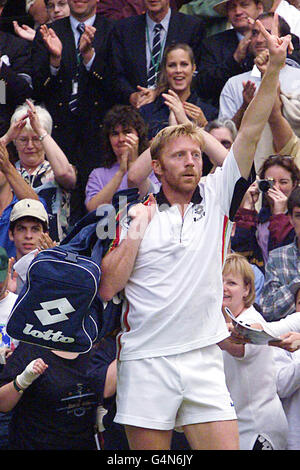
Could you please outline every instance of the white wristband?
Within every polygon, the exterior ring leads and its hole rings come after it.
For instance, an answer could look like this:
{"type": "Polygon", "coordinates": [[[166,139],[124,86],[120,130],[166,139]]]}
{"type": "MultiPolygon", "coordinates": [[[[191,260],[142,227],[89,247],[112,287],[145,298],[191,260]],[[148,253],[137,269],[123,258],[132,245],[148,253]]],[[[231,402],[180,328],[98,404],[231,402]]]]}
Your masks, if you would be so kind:
{"type": "Polygon", "coordinates": [[[36,360],[36,359],[31,362],[30,362],[22,373],[16,377],[17,382],[21,389],[25,390],[27,387],[31,385],[33,381],[37,379],[40,374],[35,373],[33,370],[33,366],[36,360]]]}

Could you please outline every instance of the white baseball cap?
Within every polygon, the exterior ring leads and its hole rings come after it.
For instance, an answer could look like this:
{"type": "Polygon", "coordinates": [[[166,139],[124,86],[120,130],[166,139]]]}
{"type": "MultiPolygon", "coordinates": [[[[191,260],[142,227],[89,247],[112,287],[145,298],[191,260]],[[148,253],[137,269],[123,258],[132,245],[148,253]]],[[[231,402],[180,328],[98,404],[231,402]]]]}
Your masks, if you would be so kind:
{"type": "Polygon", "coordinates": [[[30,199],[23,199],[14,204],[10,217],[10,222],[13,222],[21,218],[29,216],[37,218],[43,222],[48,224],[49,218],[48,220],[48,215],[45,209],[43,204],[38,200],[30,199]]]}

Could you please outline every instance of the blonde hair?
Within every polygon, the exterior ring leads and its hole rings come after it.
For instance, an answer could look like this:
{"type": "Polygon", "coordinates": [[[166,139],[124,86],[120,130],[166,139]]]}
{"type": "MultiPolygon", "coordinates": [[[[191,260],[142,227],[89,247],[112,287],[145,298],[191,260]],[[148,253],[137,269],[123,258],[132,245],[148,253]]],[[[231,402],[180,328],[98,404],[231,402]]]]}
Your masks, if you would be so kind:
{"type": "Polygon", "coordinates": [[[245,286],[249,287],[249,291],[248,295],[244,299],[245,308],[249,308],[254,302],[256,296],[255,289],[255,279],[254,272],[250,264],[246,258],[242,255],[235,253],[230,253],[226,258],[223,269],[223,275],[229,273],[236,274],[241,276],[245,285],[245,286]]]}
{"type": "MultiPolygon", "coordinates": [[[[36,104],[35,109],[36,111],[41,124],[47,133],[51,135],[53,122],[52,118],[50,114],[44,107],[37,105],[36,104]]],[[[11,118],[11,124],[15,122],[27,113],[29,107],[27,103],[24,103],[16,108],[11,118]]],[[[24,129],[30,131],[32,131],[32,127],[31,127],[29,118],[26,118],[26,123],[24,129]]]]}
{"type": "Polygon", "coordinates": [[[191,123],[186,123],[188,124],[183,124],[165,127],[155,136],[151,144],[150,148],[150,152],[152,160],[159,160],[163,149],[168,142],[174,139],[181,137],[188,137],[195,141],[199,146],[202,151],[204,147],[204,139],[203,135],[201,131],[195,124],[191,123]]]}

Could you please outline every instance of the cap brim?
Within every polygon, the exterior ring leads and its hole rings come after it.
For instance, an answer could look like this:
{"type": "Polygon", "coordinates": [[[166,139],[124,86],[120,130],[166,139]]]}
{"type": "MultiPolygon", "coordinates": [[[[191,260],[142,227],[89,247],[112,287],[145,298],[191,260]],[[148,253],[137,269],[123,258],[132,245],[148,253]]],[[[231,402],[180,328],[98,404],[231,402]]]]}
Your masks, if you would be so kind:
{"type": "MultiPolygon", "coordinates": [[[[223,0],[225,1],[221,2],[213,7],[214,10],[221,16],[226,17],[227,15],[227,6],[226,8],[227,3],[231,0],[223,0]]],[[[261,4],[262,3],[264,7],[264,11],[268,12],[273,5],[274,1],[275,0],[261,0],[261,4]]]]}

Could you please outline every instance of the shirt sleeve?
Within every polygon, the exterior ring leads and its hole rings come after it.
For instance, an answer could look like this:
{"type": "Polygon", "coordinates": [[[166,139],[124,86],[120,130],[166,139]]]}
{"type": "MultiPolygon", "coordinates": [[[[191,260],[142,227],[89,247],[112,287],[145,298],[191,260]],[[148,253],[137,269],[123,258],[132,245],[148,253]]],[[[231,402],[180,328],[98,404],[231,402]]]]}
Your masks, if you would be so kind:
{"type": "Polygon", "coordinates": [[[86,187],[86,196],[85,203],[89,202],[91,198],[95,196],[102,189],[103,189],[104,185],[101,172],[100,169],[95,169],[90,173],[86,187]]]}
{"type": "Polygon", "coordinates": [[[278,320],[280,321],[267,322],[267,326],[272,332],[274,336],[279,336],[286,333],[293,331],[294,332],[299,332],[300,334],[300,312],[295,312],[282,319],[278,320]]]}
{"type": "Polygon", "coordinates": [[[233,220],[233,214],[231,214],[231,206],[237,206],[240,204],[234,204],[235,199],[240,202],[246,190],[248,189],[249,185],[245,179],[241,177],[240,171],[234,155],[232,147],[224,160],[222,167],[217,167],[215,173],[207,175],[206,184],[209,191],[215,192],[216,203],[220,205],[223,213],[233,220]]]}
{"type": "Polygon", "coordinates": [[[276,249],[270,253],[265,270],[265,281],[261,296],[260,304],[264,318],[268,321],[277,320],[295,312],[295,297],[291,289],[292,285],[297,282],[300,282],[300,276],[296,276],[291,283],[282,284],[280,273],[283,268],[277,257],[276,249]]]}
{"type": "Polygon", "coordinates": [[[299,389],[300,385],[300,359],[298,354],[292,354],[286,351],[279,348],[274,348],[274,355],[276,370],[276,379],[277,391],[281,399],[282,398],[287,398],[294,394],[299,389]]]}
{"type": "MultiPolygon", "coordinates": [[[[221,93],[219,101],[219,118],[227,118],[232,119],[240,107],[242,103],[239,94],[235,88],[231,79],[229,79],[224,86],[221,93]]],[[[242,97],[242,92],[241,95],[242,97]]]]}

